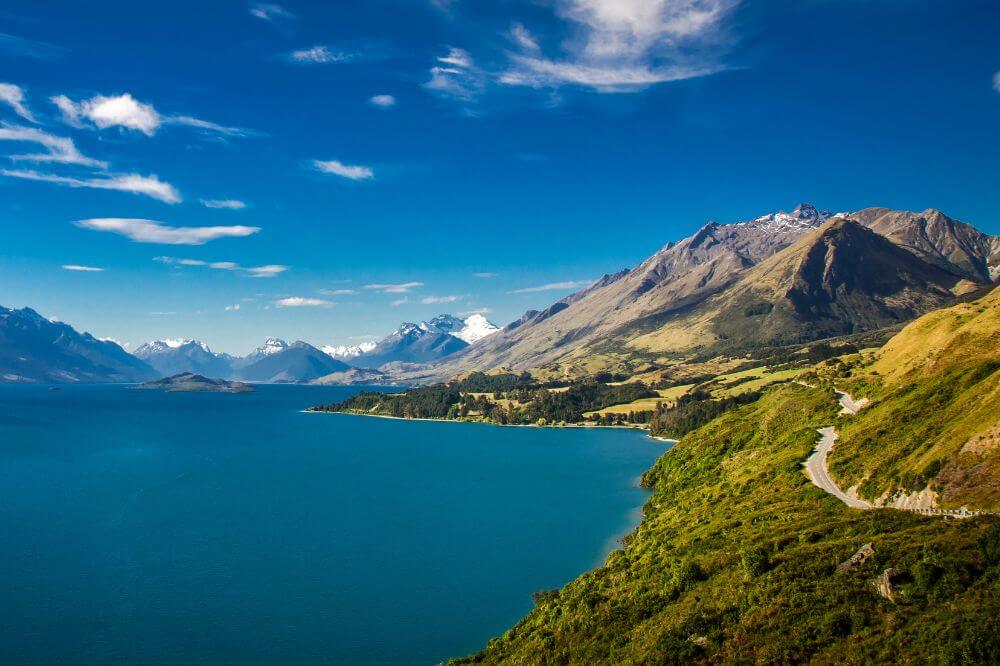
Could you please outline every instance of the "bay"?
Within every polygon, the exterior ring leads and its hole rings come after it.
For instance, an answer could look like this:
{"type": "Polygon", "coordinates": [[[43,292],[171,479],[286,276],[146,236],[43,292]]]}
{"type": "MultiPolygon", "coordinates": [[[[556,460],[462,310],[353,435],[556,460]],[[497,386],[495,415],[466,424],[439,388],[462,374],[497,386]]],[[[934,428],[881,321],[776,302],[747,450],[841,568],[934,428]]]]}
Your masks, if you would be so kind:
{"type": "Polygon", "coordinates": [[[300,412],[306,406],[340,400],[359,389],[338,387],[262,386],[249,395],[142,392],[123,386],[0,386],[0,660],[4,663],[259,663],[424,664],[476,651],[532,609],[531,592],[558,587],[598,564],[636,524],[646,495],[636,480],[667,448],[640,433],[607,429],[507,428],[483,425],[408,421],[300,412]]]}

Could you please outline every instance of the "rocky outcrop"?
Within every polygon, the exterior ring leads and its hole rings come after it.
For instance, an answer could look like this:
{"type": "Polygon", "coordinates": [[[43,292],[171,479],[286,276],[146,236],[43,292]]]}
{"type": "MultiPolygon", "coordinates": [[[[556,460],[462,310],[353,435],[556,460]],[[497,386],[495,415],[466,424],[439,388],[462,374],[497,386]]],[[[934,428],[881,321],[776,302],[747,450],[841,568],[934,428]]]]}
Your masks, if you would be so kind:
{"type": "Polygon", "coordinates": [[[858,551],[847,560],[841,563],[837,566],[836,573],[841,573],[860,568],[864,565],[866,561],[875,555],[875,552],[872,543],[868,543],[861,547],[858,551]]]}

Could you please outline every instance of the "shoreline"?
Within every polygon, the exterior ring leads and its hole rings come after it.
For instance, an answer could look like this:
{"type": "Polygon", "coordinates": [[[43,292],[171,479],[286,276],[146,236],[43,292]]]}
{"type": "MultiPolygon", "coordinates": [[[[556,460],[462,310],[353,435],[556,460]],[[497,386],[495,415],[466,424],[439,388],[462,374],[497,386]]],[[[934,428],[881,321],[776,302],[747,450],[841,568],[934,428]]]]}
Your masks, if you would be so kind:
{"type": "Polygon", "coordinates": [[[650,435],[648,429],[640,426],[620,426],[569,424],[560,425],[552,424],[541,425],[533,424],[500,424],[483,421],[409,417],[402,417],[378,414],[344,411],[328,411],[304,409],[300,413],[319,414],[334,414],[405,421],[463,424],[474,424],[497,427],[534,428],[560,428],[593,429],[636,430],[646,432],[647,438],[660,442],[676,445],[679,440],[650,435]]]}

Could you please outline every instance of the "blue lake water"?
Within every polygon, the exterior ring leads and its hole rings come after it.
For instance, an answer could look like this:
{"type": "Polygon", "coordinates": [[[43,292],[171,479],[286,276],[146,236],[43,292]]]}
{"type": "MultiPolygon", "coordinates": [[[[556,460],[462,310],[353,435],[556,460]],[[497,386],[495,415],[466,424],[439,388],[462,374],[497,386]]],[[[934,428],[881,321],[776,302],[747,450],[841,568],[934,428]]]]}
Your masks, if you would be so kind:
{"type": "Polygon", "coordinates": [[[254,394],[170,394],[116,386],[28,387],[0,386],[0,663],[298,663],[423,664],[476,651],[531,610],[530,592],[560,586],[596,565],[636,523],[646,496],[636,480],[666,448],[639,433],[608,430],[505,428],[471,424],[415,422],[299,412],[302,407],[343,399],[355,389],[332,387],[262,386],[254,394]]]}

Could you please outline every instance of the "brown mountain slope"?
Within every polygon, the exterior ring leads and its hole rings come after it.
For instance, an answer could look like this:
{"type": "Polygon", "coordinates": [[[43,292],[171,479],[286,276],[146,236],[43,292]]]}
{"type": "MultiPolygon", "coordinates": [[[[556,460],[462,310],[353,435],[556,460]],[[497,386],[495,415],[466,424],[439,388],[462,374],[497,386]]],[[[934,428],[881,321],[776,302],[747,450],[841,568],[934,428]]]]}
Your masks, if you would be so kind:
{"type": "Polygon", "coordinates": [[[630,346],[641,351],[668,352],[700,346],[722,351],[742,351],[754,346],[796,343],[885,327],[906,321],[953,301],[952,289],[963,279],[926,261],[851,219],[835,219],[747,272],[735,285],[688,313],[631,342],[630,346]],[[688,346],[691,330],[699,331],[701,339],[688,346]]]}
{"type": "Polygon", "coordinates": [[[893,211],[882,208],[870,208],[851,214],[851,217],[929,262],[974,281],[984,283],[995,281],[1000,275],[1000,237],[986,235],[970,225],[955,220],[938,211],[931,209],[918,213],[903,211],[893,211]]]}

